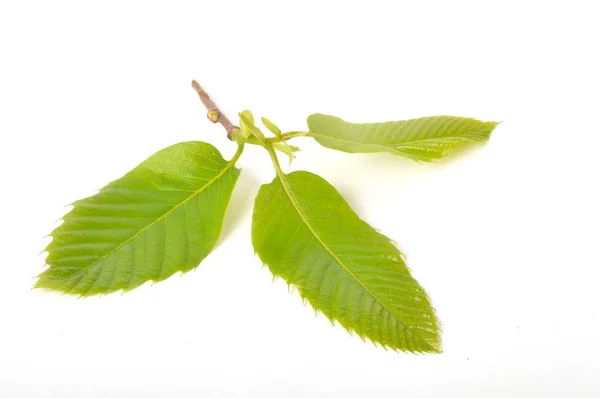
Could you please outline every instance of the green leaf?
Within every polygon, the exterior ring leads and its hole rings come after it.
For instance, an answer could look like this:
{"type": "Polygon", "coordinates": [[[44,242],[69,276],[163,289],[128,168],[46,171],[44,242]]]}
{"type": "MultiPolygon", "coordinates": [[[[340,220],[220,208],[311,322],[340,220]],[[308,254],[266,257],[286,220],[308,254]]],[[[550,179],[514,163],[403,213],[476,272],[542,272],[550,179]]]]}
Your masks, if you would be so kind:
{"type": "Polygon", "coordinates": [[[254,122],[254,118],[252,114],[249,110],[245,110],[239,113],[240,121],[240,127],[245,136],[248,137],[252,135],[259,139],[260,142],[263,142],[265,140],[265,136],[259,128],[255,126],[254,122]]]}
{"type": "Polygon", "coordinates": [[[329,148],[351,153],[389,152],[419,161],[430,161],[441,158],[450,150],[471,143],[485,143],[489,138],[491,133],[498,124],[497,122],[485,122],[474,119],[449,116],[437,116],[392,122],[359,124],[347,122],[337,117],[320,114],[313,114],[308,117],[309,135],[315,138],[318,143],[329,148]]]}
{"type": "Polygon", "coordinates": [[[272,143],[273,148],[281,151],[282,152],[287,154],[289,152],[293,153],[298,152],[302,149],[301,148],[296,146],[290,145],[286,145],[288,144],[285,141],[281,142],[276,142],[272,143]]]}
{"type": "Polygon", "coordinates": [[[302,297],[331,320],[335,320],[347,329],[382,345],[397,350],[417,352],[440,352],[439,327],[434,311],[425,292],[411,275],[398,250],[388,238],[378,232],[357,216],[333,186],[317,175],[302,170],[288,175],[283,174],[276,163],[278,176],[270,183],[262,186],[256,199],[252,223],[252,239],[255,250],[273,274],[296,286],[302,297]]]}
{"type": "Polygon", "coordinates": [[[252,113],[248,110],[244,110],[238,114],[240,118],[239,125],[240,123],[240,128],[246,138],[252,136],[251,128],[254,124],[254,118],[252,113]]]}
{"type": "Polygon", "coordinates": [[[282,142],[276,142],[272,144],[273,148],[287,155],[289,159],[289,163],[291,166],[292,161],[295,157],[294,152],[296,152],[301,151],[299,147],[289,145],[288,143],[284,141],[282,142]]]}
{"type": "Polygon", "coordinates": [[[212,250],[219,237],[225,212],[240,171],[234,165],[242,150],[241,146],[232,161],[225,161],[215,146],[202,142],[183,142],[158,151],[123,177],[108,184],[95,195],[75,202],[73,209],[63,217],[64,222],[50,234],[53,239],[46,249],[48,269],[40,275],[35,287],[44,288],[85,296],[132,289],[150,280],[157,281],[163,280],[177,272],[186,272],[196,267],[212,250]]]}
{"type": "MultiPolygon", "coordinates": [[[[293,153],[298,151],[301,149],[294,146],[290,146],[286,141],[276,142],[273,144],[273,148],[284,153],[288,156],[289,160],[289,164],[291,165],[292,161],[295,157],[293,153]]],[[[272,122],[268,119],[262,116],[262,121],[265,126],[278,138],[282,138],[282,133],[279,127],[278,127],[272,122]]]]}
{"type": "Polygon", "coordinates": [[[278,127],[272,122],[268,119],[264,117],[261,118],[261,119],[264,126],[268,129],[277,137],[281,137],[282,133],[279,127],[278,127]]]}

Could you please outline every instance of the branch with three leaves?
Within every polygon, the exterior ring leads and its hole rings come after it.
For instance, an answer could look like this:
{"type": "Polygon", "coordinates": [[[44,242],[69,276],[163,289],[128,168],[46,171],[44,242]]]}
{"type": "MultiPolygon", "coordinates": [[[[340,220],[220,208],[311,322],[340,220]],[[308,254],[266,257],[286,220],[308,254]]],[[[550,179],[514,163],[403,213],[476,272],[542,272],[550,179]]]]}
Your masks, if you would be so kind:
{"type": "Polygon", "coordinates": [[[233,124],[195,80],[192,84],[208,111],[208,120],[223,125],[229,139],[238,144],[238,150],[228,162],[213,145],[201,141],[181,142],[155,153],[121,178],[111,182],[94,195],[74,202],[73,207],[63,218],[63,223],[50,234],[52,240],[46,248],[48,269],[39,275],[36,287],[82,296],[132,290],[148,281],[161,281],[178,272],[184,273],[195,268],[213,249],[220,235],[224,216],[241,170],[234,166],[248,143],[265,149],[276,171],[272,182],[262,185],[255,200],[252,221],[252,242],[256,252],[272,273],[296,287],[302,298],[318,311],[348,330],[383,346],[410,352],[441,352],[439,322],[426,292],[412,276],[400,252],[389,238],[376,230],[358,216],[333,186],[318,175],[304,171],[285,173],[279,162],[277,151],[284,153],[291,163],[299,149],[287,142],[298,137],[313,138],[324,147],[350,153],[386,152],[428,163],[469,144],[486,142],[498,123],[451,116],[438,116],[382,123],[351,123],[333,116],[314,114],[307,118],[308,130],[284,132],[269,119],[261,118],[262,123],[273,136],[267,137],[256,124],[253,114],[246,110],[239,113],[239,126],[233,124]]]}

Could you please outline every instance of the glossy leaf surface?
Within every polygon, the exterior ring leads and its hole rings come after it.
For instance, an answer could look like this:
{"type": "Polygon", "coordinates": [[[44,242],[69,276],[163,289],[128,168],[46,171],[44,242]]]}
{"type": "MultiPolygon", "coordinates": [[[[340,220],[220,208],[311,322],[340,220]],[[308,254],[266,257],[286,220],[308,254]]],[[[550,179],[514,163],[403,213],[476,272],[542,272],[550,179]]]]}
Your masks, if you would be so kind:
{"type": "Polygon", "coordinates": [[[212,250],[219,237],[225,212],[240,171],[234,165],[241,148],[231,162],[225,161],[215,146],[202,142],[184,142],[166,148],[154,154],[123,177],[110,183],[93,196],[74,202],[73,209],[63,217],[64,222],[50,234],[53,239],[46,249],[48,269],[39,276],[36,287],[50,289],[83,296],[133,289],[147,281],[161,281],[178,272],[186,272],[196,267],[212,250]]]}

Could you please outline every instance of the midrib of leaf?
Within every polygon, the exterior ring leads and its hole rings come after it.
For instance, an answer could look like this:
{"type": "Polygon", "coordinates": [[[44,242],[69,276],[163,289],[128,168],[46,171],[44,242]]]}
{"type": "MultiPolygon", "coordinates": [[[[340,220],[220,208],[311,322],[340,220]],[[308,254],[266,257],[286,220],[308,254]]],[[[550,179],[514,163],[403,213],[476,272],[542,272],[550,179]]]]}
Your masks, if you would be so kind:
{"type": "Polygon", "coordinates": [[[360,141],[356,141],[344,139],[338,137],[328,136],[319,133],[307,132],[302,135],[315,138],[320,138],[342,142],[352,144],[356,144],[386,151],[389,151],[401,147],[413,144],[441,141],[446,142],[449,140],[475,141],[464,137],[457,136],[449,137],[437,137],[425,139],[420,139],[408,141],[400,143],[393,143],[389,144],[393,147],[376,144],[364,143],[360,141]]]}
{"type": "Polygon", "coordinates": [[[315,138],[321,138],[339,141],[344,143],[357,144],[378,149],[385,151],[389,151],[390,147],[385,146],[376,144],[364,143],[357,141],[355,141],[344,139],[337,137],[327,136],[322,134],[310,132],[307,132],[307,133],[303,135],[315,138]]]}
{"type": "MultiPolygon", "coordinates": [[[[276,173],[281,183],[293,206],[301,219],[315,238],[321,245],[344,270],[370,295],[375,298],[378,303],[388,312],[394,316],[404,327],[407,332],[414,336],[413,331],[397,317],[395,311],[390,310],[382,300],[360,281],[329,247],[325,243],[314,229],[301,210],[298,202],[288,183],[287,179],[280,166],[277,156],[272,147],[269,145],[266,147],[272,160],[276,170],[276,173]]],[[[434,351],[438,351],[428,343],[422,340],[423,344],[424,344],[434,351]]]]}
{"type": "Polygon", "coordinates": [[[89,265],[70,275],[67,279],[68,280],[84,272],[88,269],[94,266],[114,253],[118,251],[121,247],[134,240],[151,227],[164,220],[168,215],[182,206],[195,197],[216,181],[218,181],[227,171],[233,167],[243,151],[243,145],[240,145],[232,158],[228,163],[225,168],[214,177],[208,181],[202,187],[195,191],[190,191],[192,194],[146,226],[109,252],[89,265]]]}

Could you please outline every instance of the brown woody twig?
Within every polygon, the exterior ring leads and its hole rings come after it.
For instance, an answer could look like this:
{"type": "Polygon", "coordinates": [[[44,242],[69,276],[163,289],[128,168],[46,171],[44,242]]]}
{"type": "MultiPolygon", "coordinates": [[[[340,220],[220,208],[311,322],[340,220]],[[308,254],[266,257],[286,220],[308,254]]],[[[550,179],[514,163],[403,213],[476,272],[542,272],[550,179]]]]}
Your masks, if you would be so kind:
{"type": "Polygon", "coordinates": [[[233,140],[233,134],[235,131],[239,131],[239,127],[233,124],[217,106],[212,100],[208,94],[204,91],[197,81],[193,80],[192,82],[192,86],[198,94],[202,102],[208,110],[207,116],[210,121],[214,123],[220,123],[224,127],[227,132],[227,137],[231,140],[233,140]]]}

